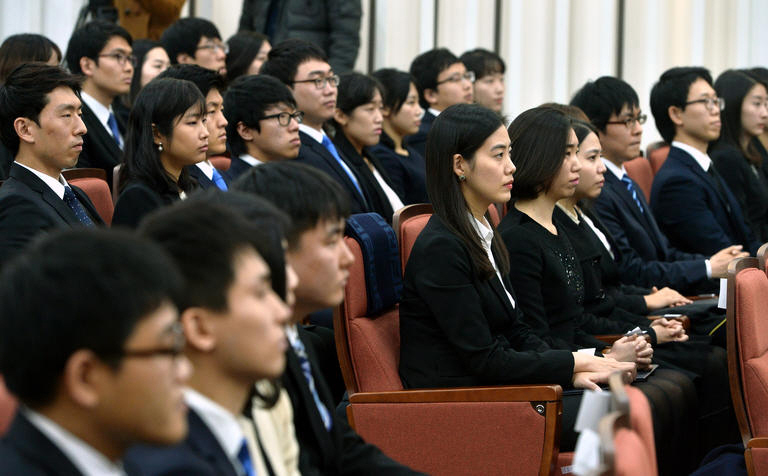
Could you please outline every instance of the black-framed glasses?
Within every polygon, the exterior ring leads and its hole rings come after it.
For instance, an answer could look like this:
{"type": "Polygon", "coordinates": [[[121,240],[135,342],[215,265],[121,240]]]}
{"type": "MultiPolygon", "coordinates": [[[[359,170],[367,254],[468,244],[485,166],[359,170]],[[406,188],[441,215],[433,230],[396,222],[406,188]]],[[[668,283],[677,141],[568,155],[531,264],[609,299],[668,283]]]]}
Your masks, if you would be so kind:
{"type": "Polygon", "coordinates": [[[115,59],[119,65],[124,66],[128,61],[134,67],[136,66],[137,60],[136,56],[132,55],[133,54],[127,55],[123,53],[116,52],[112,53],[100,54],[97,56],[102,57],[109,57],[115,59]]]}
{"type": "Polygon", "coordinates": [[[295,119],[299,125],[303,122],[304,112],[302,111],[297,111],[293,113],[284,112],[273,114],[261,117],[259,120],[264,120],[268,119],[277,118],[279,125],[284,127],[289,126],[291,119],[295,119]]]}
{"type": "Polygon", "coordinates": [[[182,326],[180,322],[175,322],[171,328],[171,332],[173,341],[171,346],[159,347],[144,349],[123,349],[117,352],[116,356],[124,358],[148,358],[158,356],[166,356],[176,358],[183,354],[184,349],[186,342],[182,326]]]}
{"type": "Polygon", "coordinates": [[[636,123],[643,124],[647,121],[647,114],[638,114],[638,115],[626,118],[621,120],[611,121],[607,121],[606,124],[621,124],[625,125],[628,129],[632,129],[636,123]]]}
{"type": "Polygon", "coordinates": [[[329,84],[333,87],[338,87],[340,81],[340,77],[336,74],[328,76],[319,78],[300,80],[293,81],[293,84],[300,83],[314,83],[317,89],[321,89],[325,88],[326,84],[329,84]]]}
{"type": "Polygon", "coordinates": [[[718,97],[713,98],[709,97],[707,98],[699,99],[686,102],[683,106],[700,103],[704,104],[707,110],[711,112],[721,111],[725,109],[725,99],[718,97]]]}
{"type": "Polygon", "coordinates": [[[443,80],[436,82],[436,86],[447,82],[457,83],[463,80],[466,80],[473,84],[476,78],[474,71],[466,71],[464,74],[456,73],[443,80]]]}
{"type": "Polygon", "coordinates": [[[221,50],[225,55],[229,54],[229,45],[222,43],[216,43],[210,42],[212,43],[205,43],[197,47],[196,49],[209,49],[215,52],[217,50],[221,50]]]}

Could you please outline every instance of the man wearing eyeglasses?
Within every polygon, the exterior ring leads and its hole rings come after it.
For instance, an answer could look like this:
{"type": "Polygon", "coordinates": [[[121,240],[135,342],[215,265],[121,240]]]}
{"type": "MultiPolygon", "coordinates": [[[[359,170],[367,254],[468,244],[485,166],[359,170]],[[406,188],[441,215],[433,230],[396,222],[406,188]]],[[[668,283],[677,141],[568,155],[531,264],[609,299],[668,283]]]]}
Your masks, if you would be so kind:
{"type": "Polygon", "coordinates": [[[410,72],[414,76],[419,95],[419,101],[421,106],[425,111],[419,130],[416,134],[405,138],[408,145],[416,149],[422,156],[426,157],[425,151],[427,135],[435,119],[443,109],[455,104],[473,102],[473,84],[475,80],[475,73],[467,70],[466,66],[451,52],[444,48],[437,48],[426,52],[416,57],[411,64],[410,72]]]}
{"type": "Polygon", "coordinates": [[[0,279],[0,369],[9,390],[21,403],[9,430],[0,442],[0,475],[49,475],[120,476],[140,473],[122,458],[129,447],[138,443],[169,445],[184,439],[188,427],[182,389],[191,372],[190,362],[183,357],[184,339],[179,327],[177,309],[171,300],[181,286],[181,278],[172,260],[155,245],[128,233],[111,230],[70,230],[49,235],[7,265],[0,279]]]}
{"type": "Polygon", "coordinates": [[[582,109],[597,129],[602,149],[602,161],[606,168],[605,181],[602,192],[594,202],[593,209],[607,229],[615,245],[612,250],[623,281],[650,288],[667,286],[688,294],[716,291],[716,283],[709,278],[725,276],[728,264],[739,251],[737,247],[728,247],[708,257],[700,254],[681,251],[671,246],[666,236],[662,233],[639,185],[628,176],[623,164],[639,156],[643,129],[647,116],[640,111],[638,97],[634,89],[622,79],[606,76],[586,84],[574,95],[571,104],[582,109]]]}
{"type": "Polygon", "coordinates": [[[194,64],[217,72],[226,77],[226,56],[229,51],[228,46],[223,42],[216,26],[208,20],[202,18],[189,17],[179,19],[162,33],[161,42],[169,56],[172,64],[194,64]]]}
{"type": "Polygon", "coordinates": [[[120,26],[104,21],[97,20],[89,23],[74,32],[69,41],[66,54],[66,61],[72,73],[84,75],[81,95],[83,102],[83,120],[89,132],[84,136],[83,148],[77,166],[100,168],[105,171],[107,181],[111,188],[114,167],[122,161],[122,150],[124,146],[125,126],[113,110],[113,103],[118,96],[129,92],[135,64],[135,58],[132,54],[132,39],[129,33],[120,26]]]}
{"type": "Polygon", "coordinates": [[[231,165],[225,173],[229,180],[233,181],[253,167],[268,162],[294,159],[298,156],[301,144],[299,129],[303,119],[304,113],[298,110],[290,89],[276,78],[266,75],[251,75],[239,78],[231,84],[224,97],[224,114],[228,121],[227,132],[231,154],[231,165]]]}
{"type": "Polygon", "coordinates": [[[669,156],[654,178],[651,196],[651,207],[661,228],[673,245],[685,251],[709,255],[731,245],[740,245],[753,256],[760,245],[745,223],[740,206],[725,182],[717,173],[707,152],[708,144],[719,137],[721,128],[720,113],[726,106],[723,100],[715,95],[709,70],[696,67],[677,67],[664,72],[651,91],[651,109],[658,129],[664,140],[671,144],[669,156]]]}

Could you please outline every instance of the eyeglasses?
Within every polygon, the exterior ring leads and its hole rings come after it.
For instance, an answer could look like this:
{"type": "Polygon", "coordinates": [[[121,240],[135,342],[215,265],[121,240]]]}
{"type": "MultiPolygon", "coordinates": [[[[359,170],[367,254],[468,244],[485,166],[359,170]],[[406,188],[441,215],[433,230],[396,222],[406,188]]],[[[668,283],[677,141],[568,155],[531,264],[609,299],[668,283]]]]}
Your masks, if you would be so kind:
{"type": "Polygon", "coordinates": [[[321,89],[325,88],[326,84],[329,84],[333,87],[338,87],[341,78],[337,75],[331,75],[326,77],[310,79],[293,81],[293,84],[300,83],[314,83],[317,89],[321,89]]]}
{"type": "Polygon", "coordinates": [[[474,71],[468,71],[463,74],[456,73],[445,79],[441,81],[436,82],[436,86],[444,83],[449,82],[457,83],[463,80],[466,80],[473,84],[476,78],[474,71]]]}
{"type": "Polygon", "coordinates": [[[621,124],[625,125],[628,129],[632,129],[636,123],[642,124],[641,125],[645,123],[647,119],[647,115],[643,114],[638,114],[637,116],[633,116],[622,120],[612,121],[607,121],[606,124],[621,124]]]}
{"type": "Polygon", "coordinates": [[[116,60],[119,65],[125,66],[126,62],[130,62],[131,65],[135,67],[137,62],[136,56],[132,55],[127,55],[123,53],[109,53],[105,54],[99,54],[98,57],[110,57],[116,60]]]}
{"type": "Polygon", "coordinates": [[[295,119],[299,125],[303,122],[304,112],[302,111],[297,111],[293,113],[283,112],[269,115],[261,117],[259,120],[264,120],[274,118],[278,118],[278,124],[284,127],[289,126],[291,119],[295,119]]]}
{"type": "Polygon", "coordinates": [[[705,104],[706,109],[711,112],[722,111],[725,107],[725,99],[718,97],[713,98],[709,97],[709,98],[700,99],[686,102],[683,106],[699,103],[705,104]]]}
{"type": "Polygon", "coordinates": [[[171,329],[173,341],[171,347],[161,347],[146,349],[124,349],[117,352],[117,355],[124,358],[148,358],[158,356],[167,356],[176,358],[183,354],[186,341],[181,323],[177,322],[172,325],[171,329]]]}
{"type": "Polygon", "coordinates": [[[225,55],[229,53],[229,45],[222,43],[204,43],[203,45],[197,46],[196,50],[197,49],[209,49],[214,51],[221,50],[225,55]]]}

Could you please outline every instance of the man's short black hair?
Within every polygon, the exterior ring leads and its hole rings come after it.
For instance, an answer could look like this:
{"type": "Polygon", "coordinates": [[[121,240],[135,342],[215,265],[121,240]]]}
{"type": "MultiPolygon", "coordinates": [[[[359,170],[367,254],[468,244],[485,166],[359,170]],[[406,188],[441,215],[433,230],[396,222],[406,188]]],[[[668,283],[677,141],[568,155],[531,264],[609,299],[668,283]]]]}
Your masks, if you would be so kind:
{"type": "Polygon", "coordinates": [[[466,66],[467,70],[475,73],[476,80],[492,74],[505,74],[506,67],[504,61],[498,54],[483,48],[477,48],[466,52],[459,57],[459,60],[466,66]]]}
{"type": "Polygon", "coordinates": [[[23,64],[12,71],[4,84],[0,85],[0,140],[15,155],[18,151],[20,141],[13,124],[18,117],[25,117],[34,121],[39,125],[39,114],[49,102],[48,94],[58,87],[66,87],[70,88],[79,95],[82,78],[71,74],[57,66],[50,66],[43,63],[28,63],[23,64]]]}
{"type": "Polygon", "coordinates": [[[210,21],[202,18],[192,17],[180,18],[163,32],[160,40],[162,44],[169,56],[172,65],[178,63],[177,58],[179,54],[185,53],[194,58],[196,55],[197,47],[202,37],[222,40],[217,27],[210,21]]]}
{"type": "Polygon", "coordinates": [[[63,231],[46,236],[14,259],[3,270],[0,280],[0,369],[9,390],[28,406],[37,407],[51,403],[55,398],[62,374],[71,355],[81,349],[89,349],[109,364],[118,366],[120,352],[140,321],[165,303],[172,303],[180,288],[181,280],[174,264],[157,246],[128,232],[112,230],[80,230],[63,231]]]}
{"type": "Polygon", "coordinates": [[[264,116],[264,112],[271,107],[281,104],[296,108],[296,103],[290,89],[279,80],[269,75],[259,74],[239,77],[231,84],[224,97],[223,112],[228,122],[227,129],[227,134],[230,151],[233,157],[244,155],[247,151],[245,143],[237,131],[238,123],[242,122],[247,127],[260,131],[260,125],[259,120],[264,116]]]}
{"type": "Polygon", "coordinates": [[[311,166],[293,161],[282,161],[280,162],[271,162],[254,167],[244,174],[233,184],[232,188],[256,194],[268,200],[291,217],[293,226],[288,230],[287,237],[290,248],[295,249],[299,242],[302,233],[315,227],[322,220],[334,220],[345,219],[349,216],[350,208],[348,196],[338,183],[325,173],[311,166]]]}
{"type": "Polygon", "coordinates": [[[669,106],[676,106],[684,109],[687,98],[691,85],[699,79],[703,79],[712,86],[712,78],[708,70],[702,67],[675,67],[664,72],[657,83],[652,87],[650,101],[651,109],[657,129],[662,137],[667,143],[671,143],[676,133],[675,125],[669,116],[668,111],[669,106]]]}
{"type": "Polygon", "coordinates": [[[170,78],[186,80],[190,81],[196,85],[205,98],[211,89],[217,89],[223,96],[226,83],[224,77],[215,71],[210,70],[194,64],[176,64],[161,73],[157,78],[170,78]]]}
{"type": "Polygon", "coordinates": [[[603,76],[594,81],[587,82],[573,97],[570,104],[579,108],[586,114],[593,125],[600,131],[604,132],[606,125],[612,114],[619,115],[625,105],[631,108],[639,107],[639,98],[634,89],[627,83],[619,78],[608,76],[603,76]]]}
{"type": "Polygon", "coordinates": [[[414,59],[410,67],[410,72],[415,79],[416,86],[418,90],[420,105],[426,109],[429,105],[424,96],[425,89],[437,89],[437,79],[441,72],[461,61],[451,52],[445,48],[436,48],[421,54],[414,59]]]}
{"type": "Polygon", "coordinates": [[[292,86],[298,70],[298,67],[303,63],[310,60],[316,60],[328,62],[328,57],[322,49],[314,44],[305,40],[297,39],[288,39],[274,45],[268,56],[268,60],[261,67],[260,74],[264,74],[274,76],[288,86],[292,86]]]}
{"type": "Polygon", "coordinates": [[[70,38],[67,48],[65,59],[68,67],[73,74],[82,74],[80,63],[80,59],[84,57],[91,58],[98,64],[99,58],[98,56],[110,39],[116,36],[122,37],[130,46],[132,43],[132,38],[128,31],[116,24],[102,20],[93,20],[75,31],[70,38]]]}

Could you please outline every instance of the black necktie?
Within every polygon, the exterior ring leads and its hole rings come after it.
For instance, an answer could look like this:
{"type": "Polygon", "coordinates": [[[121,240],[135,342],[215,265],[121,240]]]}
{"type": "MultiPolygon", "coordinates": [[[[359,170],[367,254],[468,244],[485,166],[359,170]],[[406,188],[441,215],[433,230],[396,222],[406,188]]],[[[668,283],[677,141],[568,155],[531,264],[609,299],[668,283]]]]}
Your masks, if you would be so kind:
{"type": "Polygon", "coordinates": [[[731,212],[731,208],[726,195],[722,180],[716,170],[711,162],[707,170],[707,172],[715,183],[716,188],[724,203],[727,211],[729,213],[731,212]]]}

